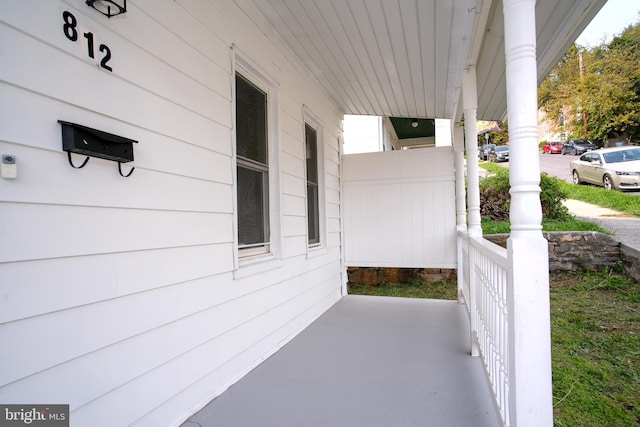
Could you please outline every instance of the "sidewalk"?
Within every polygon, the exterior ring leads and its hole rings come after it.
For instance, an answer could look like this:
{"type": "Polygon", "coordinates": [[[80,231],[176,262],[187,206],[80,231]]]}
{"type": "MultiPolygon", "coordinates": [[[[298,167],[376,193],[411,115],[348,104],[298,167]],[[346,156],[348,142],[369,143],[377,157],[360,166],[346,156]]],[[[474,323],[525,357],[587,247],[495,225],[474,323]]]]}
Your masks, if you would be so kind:
{"type": "Polygon", "coordinates": [[[566,200],[562,203],[569,209],[569,211],[573,216],[588,218],[611,217],[629,217],[629,215],[621,212],[606,208],[601,207],[577,200],[566,200]]]}
{"type": "Polygon", "coordinates": [[[596,223],[605,229],[613,233],[614,238],[621,243],[640,251],[640,218],[629,215],[615,210],[604,208],[576,200],[565,200],[564,205],[568,208],[570,213],[579,219],[596,223]]]}

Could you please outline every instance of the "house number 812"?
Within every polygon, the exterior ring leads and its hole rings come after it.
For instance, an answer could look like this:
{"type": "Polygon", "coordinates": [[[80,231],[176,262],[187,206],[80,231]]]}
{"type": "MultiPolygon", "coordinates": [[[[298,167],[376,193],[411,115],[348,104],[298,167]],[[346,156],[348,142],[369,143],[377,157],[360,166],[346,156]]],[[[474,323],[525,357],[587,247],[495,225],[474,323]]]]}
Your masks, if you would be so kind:
{"type": "MultiPolygon", "coordinates": [[[[62,15],[64,23],[63,27],[63,31],[65,35],[70,41],[75,42],[78,40],[78,30],[76,17],[68,11],[64,11],[62,15]]],[[[111,72],[114,70],[107,64],[111,58],[111,52],[109,47],[101,43],[98,50],[104,54],[100,62],[101,67],[111,72]]],[[[90,58],[95,58],[94,45],[94,34],[91,32],[82,33],[87,42],[87,53],[90,58]]]]}

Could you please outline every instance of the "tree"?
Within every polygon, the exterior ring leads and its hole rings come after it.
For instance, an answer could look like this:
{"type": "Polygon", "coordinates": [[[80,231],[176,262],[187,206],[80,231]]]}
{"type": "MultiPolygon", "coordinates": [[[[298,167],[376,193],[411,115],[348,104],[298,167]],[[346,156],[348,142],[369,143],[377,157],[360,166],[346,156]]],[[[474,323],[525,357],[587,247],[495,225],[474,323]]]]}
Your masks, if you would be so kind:
{"type": "Polygon", "coordinates": [[[478,135],[478,145],[481,146],[487,142],[492,143],[498,145],[507,145],[509,139],[508,126],[506,122],[494,121],[489,122],[478,122],[486,124],[492,125],[492,129],[486,129],[478,135]]]}
{"type": "Polygon", "coordinates": [[[498,122],[499,130],[489,131],[491,141],[497,145],[506,145],[509,141],[509,137],[508,124],[504,122],[498,122]]]}
{"type": "Polygon", "coordinates": [[[607,75],[616,77],[607,79],[608,87],[612,89],[609,93],[617,102],[613,109],[611,124],[612,129],[626,135],[634,140],[640,140],[640,22],[633,26],[629,26],[619,37],[614,38],[609,45],[608,60],[604,63],[604,68],[607,75]]]}
{"type": "Polygon", "coordinates": [[[538,91],[539,106],[546,114],[551,124],[551,130],[555,133],[573,133],[574,130],[568,118],[576,115],[576,108],[579,102],[575,97],[577,83],[579,80],[579,70],[578,47],[574,44],[570,48],[563,56],[541,85],[538,91]]]}
{"type": "Polygon", "coordinates": [[[591,140],[600,141],[610,137],[623,137],[635,140],[640,140],[640,53],[640,21],[628,27],[609,44],[587,49],[576,45],[571,47],[543,82],[539,89],[539,106],[551,120],[552,128],[555,132],[564,132],[575,138],[583,138],[586,134],[591,140]]]}

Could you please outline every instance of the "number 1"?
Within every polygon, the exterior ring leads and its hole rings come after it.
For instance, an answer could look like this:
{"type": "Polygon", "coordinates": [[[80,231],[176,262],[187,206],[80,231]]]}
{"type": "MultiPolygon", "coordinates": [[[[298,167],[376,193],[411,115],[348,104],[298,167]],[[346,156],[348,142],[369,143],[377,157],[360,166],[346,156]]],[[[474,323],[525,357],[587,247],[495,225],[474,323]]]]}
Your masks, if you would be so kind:
{"type": "Polygon", "coordinates": [[[84,36],[87,40],[88,51],[88,55],[90,58],[94,58],[94,52],[93,33],[91,32],[86,32],[88,33],[84,33],[84,36]]]}

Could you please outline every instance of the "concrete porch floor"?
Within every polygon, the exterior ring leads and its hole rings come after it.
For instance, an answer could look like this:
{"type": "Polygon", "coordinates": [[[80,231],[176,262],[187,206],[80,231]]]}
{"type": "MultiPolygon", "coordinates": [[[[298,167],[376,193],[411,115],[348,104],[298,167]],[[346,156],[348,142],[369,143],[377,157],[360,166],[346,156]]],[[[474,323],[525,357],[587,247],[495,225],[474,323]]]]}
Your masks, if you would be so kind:
{"type": "Polygon", "coordinates": [[[375,426],[499,426],[500,422],[480,360],[469,356],[468,321],[464,306],[452,301],[359,296],[350,295],[345,297],[285,346],[183,424],[184,427],[217,427],[298,426],[302,427],[375,426]]]}

